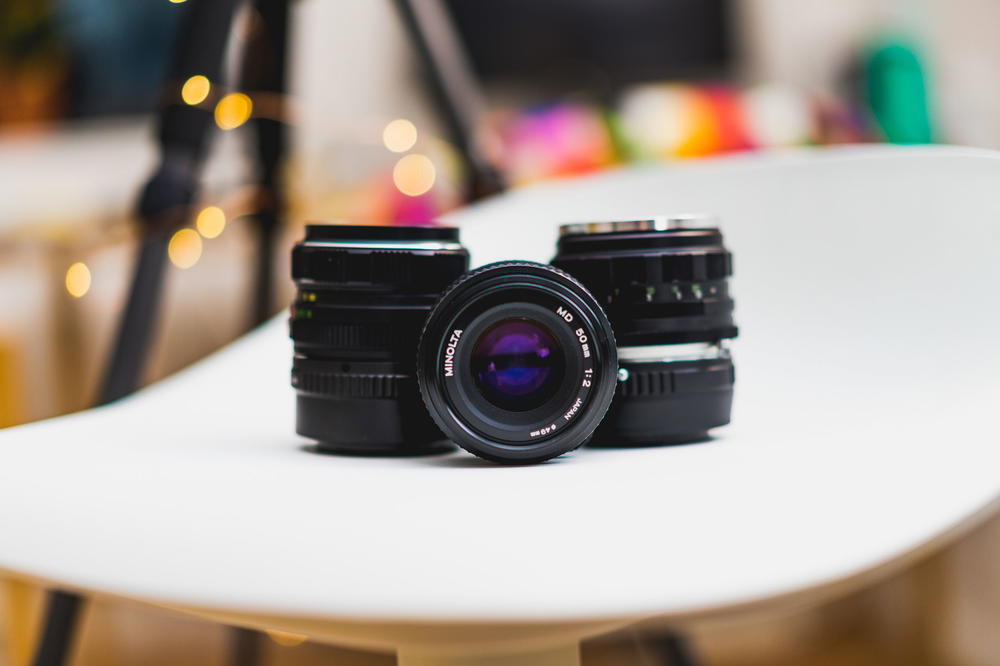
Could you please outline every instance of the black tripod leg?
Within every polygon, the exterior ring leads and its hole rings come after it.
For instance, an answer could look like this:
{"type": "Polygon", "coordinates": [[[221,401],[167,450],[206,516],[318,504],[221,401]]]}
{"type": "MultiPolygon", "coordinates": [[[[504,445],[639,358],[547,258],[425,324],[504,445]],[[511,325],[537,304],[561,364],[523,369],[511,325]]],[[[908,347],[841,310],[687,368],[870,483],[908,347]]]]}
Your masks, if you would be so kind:
{"type": "Polygon", "coordinates": [[[674,632],[669,632],[652,641],[663,658],[664,666],[698,666],[699,662],[689,641],[684,635],[674,632]]]}
{"type": "MultiPolygon", "coordinates": [[[[185,13],[178,36],[169,78],[173,92],[161,114],[160,123],[161,165],[143,190],[138,209],[143,228],[127,304],[124,309],[98,399],[99,405],[111,402],[137,390],[147,358],[162,288],[165,254],[169,234],[188,220],[213,118],[211,110],[182,104],[178,94],[182,83],[195,74],[205,75],[214,84],[221,80],[224,50],[238,0],[215,0],[192,3],[182,8],[185,13]]],[[[71,645],[82,600],[79,595],[56,590],[49,594],[43,633],[34,658],[34,666],[62,666],[71,645]]]]}
{"type": "Polygon", "coordinates": [[[231,666],[253,666],[260,662],[262,649],[262,635],[256,631],[244,628],[233,628],[229,631],[231,638],[231,666]]]}
{"type": "Polygon", "coordinates": [[[177,93],[184,81],[195,75],[204,75],[216,86],[222,78],[223,56],[238,0],[214,0],[210,2],[189,3],[175,46],[168,87],[173,91],[161,113],[158,137],[160,145],[160,165],[142,191],[138,205],[138,216],[143,228],[128,301],[123,313],[99,398],[99,404],[107,404],[138,389],[149,350],[161,294],[166,248],[170,234],[189,220],[191,206],[197,194],[198,182],[214,120],[210,105],[192,106],[184,104],[177,93]]]}
{"type": "Polygon", "coordinates": [[[273,261],[276,237],[279,232],[285,201],[281,170],[287,146],[286,95],[289,10],[289,0],[253,0],[254,14],[243,64],[242,87],[257,100],[258,113],[252,121],[255,130],[257,171],[256,176],[258,185],[251,219],[255,228],[257,247],[254,281],[253,325],[259,325],[270,316],[274,300],[273,291],[273,261]]]}
{"type": "Polygon", "coordinates": [[[99,400],[100,404],[106,404],[131,393],[138,387],[150,345],[161,294],[168,238],[162,235],[150,236],[141,240],[126,306],[123,312],[116,338],[112,361],[108,367],[99,400]]]}
{"type": "Polygon", "coordinates": [[[274,255],[276,243],[276,238],[280,230],[279,220],[276,215],[268,212],[260,211],[254,215],[257,247],[254,274],[254,298],[252,314],[252,326],[259,325],[268,319],[272,313],[271,307],[274,302],[272,279],[274,268],[274,255]]]}
{"type": "Polygon", "coordinates": [[[82,600],[79,595],[67,592],[53,591],[48,596],[45,620],[40,641],[32,662],[33,666],[61,666],[67,662],[67,656],[71,648],[81,609],[82,600]]]}
{"type": "Polygon", "coordinates": [[[467,174],[466,195],[473,200],[505,190],[504,180],[483,153],[478,127],[484,106],[478,84],[472,73],[453,25],[438,0],[394,0],[401,19],[419,55],[428,78],[432,99],[445,125],[452,143],[457,147],[467,174]]]}

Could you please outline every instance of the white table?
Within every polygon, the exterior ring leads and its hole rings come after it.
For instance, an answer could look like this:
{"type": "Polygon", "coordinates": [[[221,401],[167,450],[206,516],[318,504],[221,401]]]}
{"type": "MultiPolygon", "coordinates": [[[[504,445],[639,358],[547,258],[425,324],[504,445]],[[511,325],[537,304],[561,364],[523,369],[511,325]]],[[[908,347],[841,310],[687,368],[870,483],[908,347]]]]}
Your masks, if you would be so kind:
{"type": "Polygon", "coordinates": [[[1000,488],[996,407],[1000,402],[1000,154],[969,150],[871,148],[739,158],[624,171],[519,191],[454,215],[477,263],[511,257],[545,260],[552,254],[556,222],[698,209],[720,212],[736,263],[735,291],[741,336],[733,347],[738,376],[734,422],[709,443],[665,448],[586,450],[534,468],[499,468],[462,453],[411,459],[350,458],[312,454],[293,432],[293,394],[288,385],[290,347],[281,318],[203,362],[117,405],[0,432],[0,569],[70,589],[133,598],[245,626],[279,629],[364,648],[397,649],[406,664],[478,663],[471,655],[512,653],[517,663],[574,664],[580,638],[655,616],[668,622],[852,589],[956,537],[995,509],[1000,488]]]}

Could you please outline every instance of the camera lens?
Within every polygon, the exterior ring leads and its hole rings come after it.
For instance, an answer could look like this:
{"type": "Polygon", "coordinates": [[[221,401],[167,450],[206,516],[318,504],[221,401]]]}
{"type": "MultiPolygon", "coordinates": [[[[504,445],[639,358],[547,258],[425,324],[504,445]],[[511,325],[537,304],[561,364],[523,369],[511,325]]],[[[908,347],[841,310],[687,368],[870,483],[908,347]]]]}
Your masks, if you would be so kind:
{"type": "Polygon", "coordinates": [[[732,273],[732,260],[713,218],[702,216],[681,216],[644,220],[563,225],[554,264],[580,280],[603,305],[614,328],[619,347],[620,371],[616,398],[594,441],[603,445],[677,443],[705,439],[710,429],[729,423],[733,396],[734,368],[726,342],[737,335],[728,281],[732,273]]]}
{"type": "Polygon", "coordinates": [[[486,266],[463,276],[444,293],[427,318],[418,351],[418,382],[425,404],[444,434],[473,454],[498,462],[527,463],[543,461],[579,447],[591,436],[605,414],[615,390],[617,366],[616,344],[610,325],[598,302],[579,282],[554,267],[527,262],[503,262],[486,266]]]}
{"type": "Polygon", "coordinates": [[[468,252],[459,244],[458,229],[437,227],[396,227],[339,225],[309,225],[305,237],[292,251],[292,275],[298,289],[289,326],[294,345],[292,384],[297,390],[297,433],[317,441],[320,449],[344,452],[380,454],[414,454],[441,448],[444,437],[429,417],[421,401],[415,378],[415,350],[424,319],[444,289],[468,269],[468,252]]]}

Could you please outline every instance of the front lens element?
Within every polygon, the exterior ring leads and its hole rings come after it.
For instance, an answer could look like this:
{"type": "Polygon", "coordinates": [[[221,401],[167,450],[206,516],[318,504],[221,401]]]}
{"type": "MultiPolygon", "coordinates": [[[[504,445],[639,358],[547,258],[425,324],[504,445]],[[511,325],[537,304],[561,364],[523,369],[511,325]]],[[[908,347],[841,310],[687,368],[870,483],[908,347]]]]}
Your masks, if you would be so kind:
{"type": "Polygon", "coordinates": [[[605,415],[615,390],[618,367],[616,345],[608,320],[594,297],[578,281],[550,266],[526,262],[500,262],[468,273],[450,287],[428,316],[418,348],[417,379],[426,407],[441,429],[453,441],[474,454],[497,462],[538,463],[575,449],[589,439],[605,415]]]}
{"type": "Polygon", "coordinates": [[[473,348],[471,368],[478,388],[492,404],[513,411],[525,411],[539,407],[554,395],[562,380],[564,365],[562,349],[552,334],[545,326],[524,318],[504,320],[494,325],[481,336],[473,348]]]}

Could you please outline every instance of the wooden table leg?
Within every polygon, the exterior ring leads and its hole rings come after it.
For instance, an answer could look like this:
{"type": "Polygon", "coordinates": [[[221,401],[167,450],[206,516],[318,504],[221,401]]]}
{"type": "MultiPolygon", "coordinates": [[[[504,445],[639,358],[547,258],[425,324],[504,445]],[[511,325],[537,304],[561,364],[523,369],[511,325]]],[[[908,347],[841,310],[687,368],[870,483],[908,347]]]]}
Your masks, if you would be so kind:
{"type": "Polygon", "coordinates": [[[3,598],[3,609],[0,614],[5,620],[5,639],[0,642],[6,644],[6,661],[0,659],[0,663],[9,663],[13,666],[27,666],[34,644],[36,629],[34,618],[39,608],[40,590],[29,584],[16,579],[0,578],[0,594],[3,598]]]}

